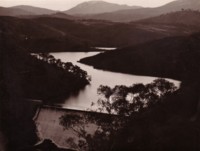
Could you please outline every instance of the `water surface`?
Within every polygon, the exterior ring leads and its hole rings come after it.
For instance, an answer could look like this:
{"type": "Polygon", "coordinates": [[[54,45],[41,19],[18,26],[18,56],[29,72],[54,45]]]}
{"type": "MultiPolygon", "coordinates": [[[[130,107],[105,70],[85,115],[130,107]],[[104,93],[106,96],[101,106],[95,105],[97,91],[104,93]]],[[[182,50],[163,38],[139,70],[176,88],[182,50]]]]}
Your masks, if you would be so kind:
{"type": "MultiPolygon", "coordinates": [[[[65,101],[65,104],[63,104],[64,109],[65,108],[69,108],[73,109],[84,110],[90,108],[91,108],[91,103],[93,102],[97,102],[97,101],[99,97],[97,93],[97,88],[101,85],[106,85],[112,87],[116,85],[123,85],[130,86],[133,84],[137,83],[141,83],[146,84],[151,82],[156,79],[155,77],[141,76],[139,76],[127,74],[113,72],[100,70],[99,69],[95,69],[91,66],[85,65],[78,62],[80,59],[98,54],[100,52],[61,52],[59,53],[51,53],[56,59],[60,59],[64,62],[71,62],[76,65],[77,65],[87,72],[92,78],[91,84],[86,86],[84,90],[81,90],[77,96],[72,96],[65,101]]],[[[178,86],[180,82],[175,80],[167,79],[172,82],[173,82],[178,86]]]]}

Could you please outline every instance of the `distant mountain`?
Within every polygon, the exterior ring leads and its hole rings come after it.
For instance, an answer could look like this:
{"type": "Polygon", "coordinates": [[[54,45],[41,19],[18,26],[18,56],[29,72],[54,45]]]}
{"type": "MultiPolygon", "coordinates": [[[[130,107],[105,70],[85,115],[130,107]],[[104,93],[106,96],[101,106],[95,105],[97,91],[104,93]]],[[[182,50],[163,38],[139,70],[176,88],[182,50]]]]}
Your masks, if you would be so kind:
{"type": "Polygon", "coordinates": [[[28,11],[23,10],[19,8],[12,8],[0,7],[0,16],[13,16],[28,15],[34,15],[34,14],[28,11]]]}
{"type": "Polygon", "coordinates": [[[77,15],[78,13],[78,15],[89,14],[96,14],[100,13],[111,12],[121,10],[132,9],[141,8],[137,6],[135,6],[121,5],[107,2],[103,1],[98,1],[98,0],[96,1],[92,1],[84,2],[66,11],[65,12],[65,13],[73,15],[77,15]]]}
{"type": "Polygon", "coordinates": [[[154,8],[145,8],[135,9],[123,10],[114,12],[97,14],[96,15],[84,16],[87,18],[94,19],[107,20],[119,22],[126,22],[138,20],[144,19],[157,16],[163,14],[175,11],[179,11],[183,9],[189,9],[196,10],[200,10],[200,1],[198,0],[178,0],[169,3],[163,6],[154,8]]]}
{"type": "Polygon", "coordinates": [[[48,9],[36,7],[23,5],[19,5],[19,6],[10,7],[6,8],[4,7],[0,7],[0,16],[21,16],[28,15],[26,16],[31,15],[44,15],[56,13],[56,11],[48,9]]]}
{"type": "Polygon", "coordinates": [[[51,14],[55,13],[56,11],[44,8],[36,7],[25,5],[18,5],[20,6],[15,6],[10,8],[17,8],[31,13],[35,15],[38,15],[51,14]]]}

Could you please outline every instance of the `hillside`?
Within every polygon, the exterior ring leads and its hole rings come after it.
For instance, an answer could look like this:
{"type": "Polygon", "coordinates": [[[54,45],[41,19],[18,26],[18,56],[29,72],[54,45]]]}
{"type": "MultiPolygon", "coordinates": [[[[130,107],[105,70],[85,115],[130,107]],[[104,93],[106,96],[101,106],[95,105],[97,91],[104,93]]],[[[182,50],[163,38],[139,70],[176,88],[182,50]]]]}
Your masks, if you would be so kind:
{"type": "Polygon", "coordinates": [[[21,9],[21,10],[29,12],[35,15],[39,15],[50,14],[56,13],[56,11],[44,8],[36,7],[25,5],[17,5],[19,6],[14,6],[9,8],[14,8],[21,9]]]}
{"type": "MultiPolygon", "coordinates": [[[[58,60],[47,54],[41,54],[40,57],[35,56],[35,57],[26,52],[23,46],[20,42],[16,37],[6,34],[6,32],[3,32],[0,38],[3,39],[0,46],[2,48],[3,54],[2,52],[3,58],[3,67],[4,75],[9,82],[7,83],[9,88],[14,86],[17,90],[12,90],[13,93],[20,93],[22,98],[28,98],[41,99],[46,102],[56,103],[57,99],[64,97],[64,98],[74,92],[82,88],[90,82],[84,77],[78,75],[79,71],[82,72],[80,69],[76,69],[77,74],[72,71],[65,70],[60,64],[65,64],[58,60]],[[13,71],[10,73],[6,70],[13,71]],[[52,60],[49,62],[46,60],[52,60]],[[16,81],[16,85],[12,85],[15,83],[16,81]],[[54,100],[55,102],[50,102],[54,100]],[[59,91],[58,89],[59,86],[59,91]]],[[[73,71],[74,66],[70,64],[71,68],[73,71]]]]}
{"type": "Polygon", "coordinates": [[[163,14],[175,11],[179,11],[183,9],[189,9],[196,10],[200,10],[200,1],[198,0],[176,0],[178,1],[174,1],[160,7],[152,8],[143,8],[137,9],[123,10],[114,12],[97,14],[96,15],[84,16],[87,18],[93,19],[97,19],[108,20],[118,22],[126,22],[138,20],[144,19],[157,16],[163,14]]]}
{"type": "Polygon", "coordinates": [[[41,15],[37,17],[35,16],[25,18],[5,17],[0,17],[0,27],[9,34],[14,35],[20,40],[20,44],[30,52],[41,52],[72,51],[95,51],[90,47],[124,47],[138,44],[167,37],[173,36],[184,35],[188,35],[200,31],[200,23],[199,25],[200,16],[198,11],[192,11],[184,10],[186,11],[181,11],[167,14],[153,18],[148,19],[135,22],[127,23],[115,23],[107,21],[97,20],[84,20],[76,19],[72,16],[61,13],[50,15],[41,15]],[[179,16],[182,20],[176,20],[179,16]]]}
{"type": "MultiPolygon", "coordinates": [[[[199,24],[196,24],[198,19],[200,21],[200,16],[195,15],[191,26],[176,24],[173,23],[165,25],[166,24],[155,24],[152,20],[152,23],[139,22],[129,23],[115,23],[107,21],[95,20],[80,20],[72,21],[61,19],[55,19],[54,17],[55,22],[52,22],[52,18],[45,17],[47,18],[35,18],[34,21],[47,27],[58,30],[62,32],[77,38],[87,41],[89,45],[95,47],[95,46],[110,47],[123,47],[128,45],[132,45],[141,43],[170,36],[183,35],[187,35],[196,32],[200,30],[199,24]]],[[[197,12],[191,12],[195,14],[197,12]]],[[[183,20],[187,18],[183,17],[183,20]]],[[[187,22],[187,20],[184,21],[187,22]]]]}
{"type": "Polygon", "coordinates": [[[33,118],[39,105],[43,103],[46,104],[55,104],[60,103],[64,100],[70,95],[76,93],[85,87],[90,82],[84,77],[88,74],[79,68],[69,63],[66,64],[54,58],[50,56],[43,54],[43,56],[48,56],[51,60],[51,64],[44,59],[38,59],[25,52],[25,51],[19,40],[15,37],[6,32],[2,31],[0,35],[0,60],[1,64],[0,65],[0,91],[0,132],[3,131],[3,135],[6,141],[4,141],[2,135],[0,143],[3,140],[7,151],[21,151],[25,148],[34,145],[39,141],[35,124],[33,118]],[[68,64],[70,69],[70,71],[66,68],[68,64]],[[60,65],[62,64],[62,68],[60,65]],[[65,68],[63,68],[64,64],[65,68]]]}
{"type": "Polygon", "coordinates": [[[166,38],[159,40],[153,41],[143,44],[125,48],[100,54],[92,57],[81,59],[80,62],[90,65],[94,66],[96,68],[113,71],[132,74],[153,76],[160,77],[165,77],[177,79],[181,80],[186,74],[188,75],[191,73],[199,72],[198,66],[200,65],[199,59],[200,53],[200,34],[197,34],[186,37],[172,37],[166,38]]]}
{"type": "Polygon", "coordinates": [[[28,15],[34,15],[34,14],[28,11],[23,10],[18,8],[12,8],[0,7],[0,16],[13,16],[28,15]]]}
{"type": "Polygon", "coordinates": [[[159,16],[146,19],[138,21],[138,23],[144,23],[149,24],[147,23],[151,24],[153,23],[156,24],[164,24],[168,25],[170,24],[186,26],[195,26],[200,25],[200,13],[199,11],[187,10],[183,10],[181,11],[173,12],[165,14],[163,14],[159,16]]]}
{"type": "Polygon", "coordinates": [[[53,22],[52,23],[52,19],[48,18],[39,18],[34,20],[46,26],[50,26],[50,27],[58,30],[78,38],[83,39],[89,42],[90,46],[115,47],[119,47],[132,44],[135,43],[141,43],[141,42],[150,40],[155,38],[159,38],[165,36],[163,33],[158,32],[154,32],[148,31],[139,27],[134,26],[130,24],[116,24],[111,22],[97,21],[87,21],[87,20],[71,22],[65,20],[55,19],[53,19],[57,21],[53,22]],[[149,35],[149,37],[145,37],[144,35],[149,35]]]}
{"type": "Polygon", "coordinates": [[[48,9],[37,7],[30,6],[24,5],[18,5],[20,6],[6,7],[0,7],[0,16],[22,16],[43,15],[48,14],[48,15],[56,13],[56,11],[48,9]]]}
{"type": "Polygon", "coordinates": [[[64,19],[73,20],[79,19],[79,17],[74,16],[66,14],[62,12],[57,12],[53,14],[51,14],[45,17],[51,17],[60,18],[64,19]]]}
{"type": "Polygon", "coordinates": [[[96,14],[100,13],[111,12],[121,10],[132,9],[141,8],[137,6],[135,6],[121,5],[107,2],[103,1],[98,1],[99,0],[95,1],[92,1],[84,2],[64,12],[71,15],[77,15],[92,14],[96,14]]]}
{"type": "MultiPolygon", "coordinates": [[[[22,19],[10,17],[1,17],[0,24],[1,29],[13,36],[17,37],[20,42],[20,44],[30,52],[44,52],[49,51],[47,52],[56,51],[80,51],[80,50],[84,51],[88,51],[90,50],[86,41],[73,36],[58,29],[41,23],[36,22],[34,19],[22,19]]],[[[72,21],[64,19],[66,20],[63,20],[67,23],[69,23],[72,21]]],[[[53,21],[52,17],[49,17],[49,21],[53,21]]],[[[55,18],[54,21],[58,20],[60,20],[55,18]]]]}

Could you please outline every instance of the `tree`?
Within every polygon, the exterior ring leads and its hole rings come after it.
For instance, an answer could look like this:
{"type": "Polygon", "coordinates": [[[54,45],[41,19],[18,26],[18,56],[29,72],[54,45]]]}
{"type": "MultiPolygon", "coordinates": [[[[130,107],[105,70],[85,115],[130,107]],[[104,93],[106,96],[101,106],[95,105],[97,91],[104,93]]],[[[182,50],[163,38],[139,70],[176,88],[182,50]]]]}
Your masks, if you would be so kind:
{"type": "Polygon", "coordinates": [[[112,145],[111,145],[113,140],[111,138],[115,137],[116,132],[120,125],[117,122],[119,118],[119,117],[115,116],[111,116],[107,114],[99,114],[92,112],[94,113],[83,114],[77,115],[79,114],[67,114],[63,116],[60,117],[60,123],[64,128],[65,129],[71,129],[78,138],[78,142],[77,144],[74,138],[68,138],[67,141],[72,148],[78,149],[82,151],[106,151],[111,149],[112,145]],[[93,128],[93,133],[89,132],[91,127],[93,128]]]}
{"type": "Polygon", "coordinates": [[[98,101],[98,105],[99,107],[97,111],[104,111],[110,114],[115,114],[127,116],[144,109],[154,104],[166,96],[172,93],[177,90],[177,87],[172,83],[164,79],[156,79],[151,83],[146,85],[140,84],[135,84],[129,87],[123,86],[115,86],[112,90],[110,87],[101,85],[98,90],[98,93],[103,95],[104,97],[99,99],[98,101]]]}
{"type": "Polygon", "coordinates": [[[73,130],[75,134],[79,137],[79,142],[77,145],[80,150],[93,151],[111,151],[116,142],[115,140],[119,135],[119,134],[124,128],[128,126],[128,123],[139,114],[144,112],[156,104],[162,102],[163,98],[164,98],[170,94],[174,93],[177,89],[174,84],[167,81],[163,79],[156,79],[151,83],[146,85],[142,84],[135,84],[129,87],[125,86],[116,86],[113,88],[106,86],[101,85],[98,89],[98,94],[102,96],[97,102],[99,107],[95,112],[90,112],[86,114],[82,114],[78,115],[78,114],[73,115],[66,114],[60,118],[60,123],[65,129],[69,129],[73,130]],[[89,133],[87,129],[90,124],[97,126],[93,134],[89,133]]]}
{"type": "Polygon", "coordinates": [[[66,62],[66,63],[63,62],[59,59],[55,59],[54,56],[51,55],[47,53],[41,53],[37,54],[33,54],[32,56],[37,58],[37,59],[45,62],[49,64],[51,64],[57,67],[58,67],[58,69],[62,70],[66,73],[64,74],[69,74],[74,77],[81,80],[86,81],[89,83],[91,81],[91,77],[89,76],[88,76],[87,72],[83,70],[78,66],[74,65],[70,62],[66,62]]]}

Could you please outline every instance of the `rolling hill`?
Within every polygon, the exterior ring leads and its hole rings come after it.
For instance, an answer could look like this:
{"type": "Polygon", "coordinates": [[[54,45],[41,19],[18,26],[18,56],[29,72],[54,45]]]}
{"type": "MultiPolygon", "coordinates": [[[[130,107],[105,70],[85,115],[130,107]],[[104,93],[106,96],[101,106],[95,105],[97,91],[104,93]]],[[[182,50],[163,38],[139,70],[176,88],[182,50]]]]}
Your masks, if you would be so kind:
{"type": "Polygon", "coordinates": [[[171,18],[171,22],[167,23],[155,23],[153,18],[148,23],[141,21],[130,23],[114,23],[106,21],[88,20],[65,21],[64,19],[57,19],[53,23],[53,21],[47,18],[40,18],[34,20],[52,28],[58,29],[63,32],[85,40],[89,41],[92,46],[113,47],[123,47],[129,45],[133,45],[153,40],[171,36],[182,35],[188,35],[200,31],[200,24],[197,23],[200,19],[199,12],[197,11],[181,11],[169,14],[171,18]],[[176,16],[182,16],[182,22],[185,22],[185,24],[175,24],[174,21],[176,16]],[[190,25],[187,24],[190,18],[190,25]],[[191,20],[191,16],[194,18],[191,20]]]}
{"type": "Polygon", "coordinates": [[[0,16],[27,16],[32,15],[30,16],[35,15],[45,15],[49,14],[48,15],[56,13],[56,11],[51,10],[43,8],[36,7],[24,5],[19,5],[21,6],[7,7],[0,7],[0,16]]]}
{"type": "Polygon", "coordinates": [[[159,24],[174,25],[191,26],[196,26],[200,25],[200,12],[198,11],[187,10],[183,10],[181,11],[173,12],[169,13],[154,17],[138,21],[137,21],[138,23],[155,24],[159,24]]]}
{"type": "Polygon", "coordinates": [[[104,53],[95,56],[82,59],[79,61],[82,63],[88,64],[100,69],[131,74],[142,75],[172,78],[181,80],[186,74],[191,76],[198,72],[199,72],[199,68],[200,62],[199,63],[200,51],[200,33],[189,36],[171,37],[153,41],[138,45],[104,53]]]}
{"type": "Polygon", "coordinates": [[[46,15],[34,16],[26,18],[6,17],[0,17],[0,26],[2,30],[8,34],[14,35],[20,40],[22,44],[28,51],[33,52],[39,52],[62,51],[91,51],[90,47],[120,47],[118,48],[144,43],[149,41],[161,39],[167,37],[182,35],[189,35],[196,32],[200,32],[200,23],[199,25],[200,16],[198,11],[190,11],[186,11],[182,11],[171,13],[146,20],[142,20],[137,22],[125,23],[115,23],[107,21],[95,20],[89,20],[71,19],[65,19],[72,17],[61,13],[50,15],[46,15]],[[176,23],[177,16],[182,20],[176,23]]]}
{"type": "Polygon", "coordinates": [[[0,16],[13,16],[28,15],[34,15],[34,14],[28,11],[23,10],[18,8],[12,8],[0,7],[0,16]]]}
{"type": "Polygon", "coordinates": [[[156,31],[156,30],[164,33],[168,33],[169,35],[174,36],[176,32],[178,33],[175,35],[182,35],[179,33],[188,34],[194,33],[199,31],[199,27],[200,23],[199,18],[200,20],[200,13],[199,11],[187,10],[183,10],[181,11],[173,12],[150,18],[142,20],[132,22],[133,25],[137,25],[142,27],[147,30],[156,31]]]}
{"type": "MultiPolygon", "coordinates": [[[[25,48],[27,51],[32,52],[42,52],[61,51],[89,51],[90,49],[86,41],[77,37],[75,37],[60,30],[44,24],[40,23],[33,19],[23,19],[11,17],[0,17],[0,27],[4,33],[9,34],[7,35],[12,35],[18,39],[20,43],[20,46],[25,48]]],[[[57,18],[52,19],[51,17],[47,19],[53,21],[60,20],[57,18]]],[[[70,23],[72,21],[64,19],[63,19],[66,23],[70,23]]]]}
{"type": "Polygon", "coordinates": [[[56,13],[56,11],[44,8],[36,7],[25,5],[17,5],[19,6],[10,7],[13,8],[21,9],[21,10],[29,12],[35,15],[39,15],[50,14],[56,13]]]}
{"type": "Polygon", "coordinates": [[[61,12],[55,12],[57,13],[50,14],[36,15],[30,15],[20,16],[16,16],[16,17],[24,19],[28,19],[43,18],[41,17],[46,18],[57,18],[69,20],[79,20],[80,18],[76,16],[69,15],[61,12]]]}
{"type": "Polygon", "coordinates": [[[56,12],[56,13],[48,15],[49,16],[45,16],[48,17],[59,18],[71,20],[76,20],[80,18],[78,17],[66,14],[62,12],[56,12]]]}

